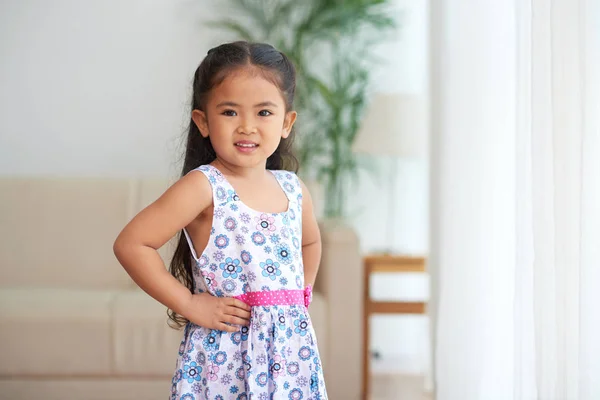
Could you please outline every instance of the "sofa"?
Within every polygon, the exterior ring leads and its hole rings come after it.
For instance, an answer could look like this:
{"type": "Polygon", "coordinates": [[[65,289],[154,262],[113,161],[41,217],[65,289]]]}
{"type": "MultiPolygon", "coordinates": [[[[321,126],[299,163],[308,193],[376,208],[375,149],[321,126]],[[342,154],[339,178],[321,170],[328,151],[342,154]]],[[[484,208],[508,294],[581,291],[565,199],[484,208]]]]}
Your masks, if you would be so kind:
{"type": "MultiPolygon", "coordinates": [[[[140,210],[156,198],[168,185],[168,181],[155,179],[16,177],[0,177],[0,399],[83,399],[87,400],[138,399],[167,399],[182,332],[168,327],[165,307],[141,291],[118,264],[112,252],[112,244],[120,229],[140,210]]],[[[361,266],[356,235],[341,224],[322,224],[323,259],[309,311],[317,334],[330,400],[360,399],[361,312],[360,308],[361,266]]],[[[168,263],[170,244],[160,250],[162,258],[168,263]]]]}

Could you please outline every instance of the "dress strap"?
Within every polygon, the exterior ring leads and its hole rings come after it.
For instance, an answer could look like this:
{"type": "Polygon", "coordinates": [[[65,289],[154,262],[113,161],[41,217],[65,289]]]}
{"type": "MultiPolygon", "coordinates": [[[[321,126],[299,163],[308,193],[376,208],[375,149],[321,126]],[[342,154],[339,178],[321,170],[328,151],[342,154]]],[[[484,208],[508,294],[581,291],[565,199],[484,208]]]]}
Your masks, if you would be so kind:
{"type": "Polygon", "coordinates": [[[273,174],[282,188],[284,192],[290,203],[297,203],[301,204],[302,196],[302,188],[299,179],[295,173],[289,171],[281,170],[271,170],[273,174]]]}
{"type": "Polygon", "coordinates": [[[206,175],[212,187],[214,206],[222,206],[227,203],[233,201],[239,201],[239,197],[233,187],[221,172],[215,167],[211,165],[204,165],[195,169],[206,175]]]}

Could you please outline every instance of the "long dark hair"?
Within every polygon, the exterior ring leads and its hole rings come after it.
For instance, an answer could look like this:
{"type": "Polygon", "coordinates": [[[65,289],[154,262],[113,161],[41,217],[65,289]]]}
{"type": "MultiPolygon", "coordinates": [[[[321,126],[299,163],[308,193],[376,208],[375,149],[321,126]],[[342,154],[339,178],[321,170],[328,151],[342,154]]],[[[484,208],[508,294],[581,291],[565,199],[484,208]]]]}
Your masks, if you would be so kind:
{"type": "MultiPolygon", "coordinates": [[[[210,50],[197,69],[194,75],[191,105],[191,112],[196,109],[204,111],[211,89],[223,81],[231,71],[246,67],[259,68],[266,78],[270,79],[279,89],[284,99],[286,107],[286,112],[292,110],[296,84],[296,72],[293,63],[282,53],[272,46],[267,44],[240,41],[220,45],[210,50]]],[[[182,176],[201,165],[209,164],[217,158],[209,137],[204,138],[196,125],[191,119],[191,113],[186,143],[185,156],[182,171],[182,176]]],[[[183,233],[180,232],[176,249],[170,264],[170,273],[186,286],[193,294],[194,290],[194,283],[190,250],[183,233]]],[[[295,133],[293,129],[287,139],[282,139],[277,149],[267,160],[266,168],[273,170],[284,169],[297,172],[298,162],[292,152],[292,144],[295,133]]],[[[175,328],[181,328],[189,321],[169,308],[170,325],[175,328]]]]}

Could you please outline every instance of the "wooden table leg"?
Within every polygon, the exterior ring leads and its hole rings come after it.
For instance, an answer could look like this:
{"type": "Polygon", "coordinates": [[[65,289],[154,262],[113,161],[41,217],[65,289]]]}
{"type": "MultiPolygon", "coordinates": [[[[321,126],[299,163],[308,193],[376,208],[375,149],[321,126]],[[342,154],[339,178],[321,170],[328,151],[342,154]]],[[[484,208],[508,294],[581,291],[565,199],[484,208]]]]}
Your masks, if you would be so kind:
{"type": "Polygon", "coordinates": [[[362,393],[362,400],[368,400],[370,396],[370,359],[369,355],[370,331],[370,309],[369,305],[370,301],[370,266],[365,263],[365,269],[363,289],[363,345],[363,363],[362,368],[363,372],[362,393]]]}

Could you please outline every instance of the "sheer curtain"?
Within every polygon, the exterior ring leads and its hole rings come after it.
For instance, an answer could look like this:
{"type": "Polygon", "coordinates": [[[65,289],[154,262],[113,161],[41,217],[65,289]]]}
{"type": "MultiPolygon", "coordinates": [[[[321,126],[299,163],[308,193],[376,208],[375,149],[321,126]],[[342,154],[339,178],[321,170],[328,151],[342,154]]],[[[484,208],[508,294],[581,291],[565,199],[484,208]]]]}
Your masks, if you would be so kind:
{"type": "Polygon", "coordinates": [[[438,400],[500,399],[583,400],[600,399],[600,203],[600,0],[515,0],[511,3],[488,0],[431,0],[432,131],[431,251],[434,383],[438,400]]]}

